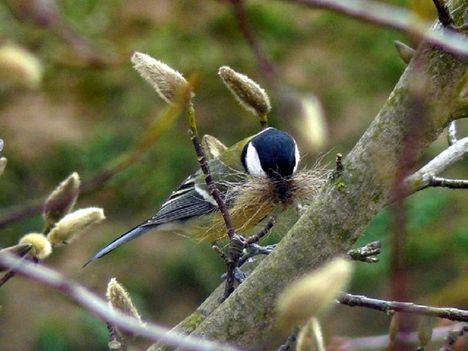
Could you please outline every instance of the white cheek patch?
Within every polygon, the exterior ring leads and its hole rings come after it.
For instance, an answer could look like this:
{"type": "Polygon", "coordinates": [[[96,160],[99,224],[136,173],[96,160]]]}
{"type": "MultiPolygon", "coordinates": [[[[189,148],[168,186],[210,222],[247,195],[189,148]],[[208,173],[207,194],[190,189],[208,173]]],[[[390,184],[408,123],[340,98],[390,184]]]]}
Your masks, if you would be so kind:
{"type": "Polygon", "coordinates": [[[293,169],[293,174],[295,173],[298,167],[300,160],[300,155],[298,147],[295,141],[294,140],[295,154],[295,165],[293,169]]]}
{"type": "Polygon", "coordinates": [[[249,174],[258,177],[267,177],[267,175],[263,169],[261,165],[261,164],[257,150],[255,148],[252,143],[249,143],[247,149],[245,161],[246,166],[249,174]]]}

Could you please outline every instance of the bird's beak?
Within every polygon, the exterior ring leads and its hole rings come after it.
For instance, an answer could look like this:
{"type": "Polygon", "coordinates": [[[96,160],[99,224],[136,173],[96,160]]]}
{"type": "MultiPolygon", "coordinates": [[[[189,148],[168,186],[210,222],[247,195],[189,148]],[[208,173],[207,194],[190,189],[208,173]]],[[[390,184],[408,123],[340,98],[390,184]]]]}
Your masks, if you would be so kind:
{"type": "Polygon", "coordinates": [[[276,191],[278,198],[279,202],[280,202],[285,205],[290,205],[292,200],[291,185],[291,180],[288,178],[278,178],[275,183],[276,191]]]}

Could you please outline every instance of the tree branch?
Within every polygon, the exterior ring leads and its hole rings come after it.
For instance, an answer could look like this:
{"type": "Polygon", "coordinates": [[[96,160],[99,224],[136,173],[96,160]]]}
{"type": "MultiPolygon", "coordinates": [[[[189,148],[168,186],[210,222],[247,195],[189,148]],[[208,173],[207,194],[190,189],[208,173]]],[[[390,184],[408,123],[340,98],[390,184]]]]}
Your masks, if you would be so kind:
{"type": "Polygon", "coordinates": [[[451,179],[433,176],[431,176],[429,181],[429,185],[427,186],[434,187],[445,187],[451,189],[467,189],[468,187],[468,180],[464,179],[451,179]]]}
{"type": "MultiPolygon", "coordinates": [[[[379,350],[385,348],[389,342],[389,335],[377,335],[379,336],[359,337],[360,338],[347,339],[337,342],[344,350],[349,351],[379,350]]],[[[450,331],[459,328],[463,328],[463,324],[459,323],[454,325],[439,327],[433,329],[432,341],[438,341],[443,340],[450,331]]],[[[413,332],[409,333],[398,333],[397,338],[399,341],[406,345],[416,345],[419,343],[418,332],[413,332]]]]}
{"type": "Polygon", "coordinates": [[[381,251],[381,241],[374,241],[362,247],[348,250],[347,254],[352,260],[359,261],[367,263],[375,263],[379,261],[378,256],[381,251]]]}
{"type": "Polygon", "coordinates": [[[407,34],[412,37],[421,40],[426,40],[444,49],[448,52],[468,57],[468,43],[465,36],[453,30],[440,26],[434,27],[438,30],[429,30],[430,24],[417,17],[410,11],[402,8],[368,0],[290,0],[286,2],[299,4],[314,8],[331,10],[349,17],[381,27],[389,28],[407,34]]]}
{"type": "Polygon", "coordinates": [[[415,191],[423,189],[431,185],[433,177],[441,173],[454,163],[464,159],[468,154],[468,137],[457,140],[456,142],[443,151],[419,170],[405,179],[405,184],[408,191],[415,191]]]}
{"type": "Polygon", "coordinates": [[[188,337],[168,330],[155,324],[147,323],[142,323],[137,319],[121,312],[110,308],[107,302],[77,283],[66,279],[56,272],[41,265],[37,265],[20,259],[8,253],[0,253],[0,266],[6,267],[16,272],[16,274],[29,278],[43,285],[50,287],[59,291],[73,300],[78,304],[103,320],[123,330],[143,337],[153,341],[160,341],[170,346],[186,349],[201,351],[235,351],[235,348],[215,342],[192,337],[188,337]]]}
{"type": "Polygon", "coordinates": [[[454,23],[452,18],[450,14],[450,12],[444,2],[446,0],[433,0],[433,2],[436,8],[438,14],[438,18],[441,23],[444,27],[449,27],[453,25],[454,23]]]}
{"type": "Polygon", "coordinates": [[[380,300],[359,295],[354,295],[346,293],[338,299],[338,302],[344,305],[355,307],[363,307],[381,311],[386,313],[394,311],[395,312],[402,312],[421,315],[435,316],[436,317],[443,318],[455,321],[468,322],[468,311],[454,308],[444,308],[421,305],[409,302],[401,302],[380,300]]]}
{"type": "Polygon", "coordinates": [[[244,4],[244,0],[227,0],[231,5],[238,24],[239,30],[244,37],[251,49],[257,61],[260,70],[265,78],[274,86],[277,84],[278,78],[277,68],[269,58],[251,26],[244,4]]]}

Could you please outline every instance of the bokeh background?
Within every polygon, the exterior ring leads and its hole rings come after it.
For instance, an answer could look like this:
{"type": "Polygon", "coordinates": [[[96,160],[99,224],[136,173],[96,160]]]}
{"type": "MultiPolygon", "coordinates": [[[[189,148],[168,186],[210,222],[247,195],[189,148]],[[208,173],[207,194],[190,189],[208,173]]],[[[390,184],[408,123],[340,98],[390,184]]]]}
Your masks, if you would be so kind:
{"type": "MultiPolygon", "coordinates": [[[[273,79],[264,73],[240,31],[231,5],[225,1],[117,0],[96,1],[13,0],[0,2],[0,46],[19,46],[38,59],[32,78],[27,72],[15,81],[0,62],[0,137],[5,140],[4,156],[10,161],[0,181],[0,218],[43,200],[58,183],[76,170],[83,180],[91,179],[136,145],[153,119],[165,109],[164,103],[132,68],[129,59],[134,50],[150,54],[186,74],[197,73],[200,78],[196,101],[200,131],[217,137],[228,145],[259,130],[257,121],[240,107],[217,77],[218,67],[228,65],[255,78],[270,94],[273,105],[271,123],[290,132],[299,139],[304,158],[303,167],[312,166],[318,158],[332,167],[335,152],[348,153],[383,104],[405,67],[394,48],[393,40],[412,42],[410,38],[327,12],[312,10],[283,1],[247,1],[246,8],[251,27],[278,73],[273,79]],[[323,111],[317,109],[315,98],[321,102],[323,111]]],[[[81,265],[100,248],[120,233],[150,216],[178,183],[196,168],[196,160],[188,137],[185,119],[180,117],[138,160],[92,191],[80,197],[77,207],[96,206],[105,208],[107,220],[68,246],[57,249],[45,263],[103,295],[109,278],[115,277],[127,287],[144,318],[170,326],[183,319],[220,283],[224,264],[208,245],[173,236],[146,235],[85,269],[81,265]]],[[[406,258],[412,300],[428,304],[468,308],[468,218],[467,195],[463,190],[427,189],[409,198],[406,258]]],[[[106,350],[108,338],[104,323],[77,307],[61,294],[16,277],[0,289],[0,350],[106,350]]],[[[383,243],[382,261],[375,265],[358,264],[351,288],[353,292],[384,298],[389,298],[391,215],[385,209],[370,224],[359,245],[378,239],[383,243]]],[[[324,322],[326,336],[361,336],[387,333],[389,318],[382,313],[339,306],[324,322]]],[[[14,245],[24,233],[43,230],[40,213],[0,229],[0,247],[14,245]]],[[[386,1],[412,9],[422,16],[434,16],[432,1],[386,1]]],[[[427,161],[446,147],[445,137],[441,137],[424,155],[427,161]]],[[[465,161],[450,169],[446,175],[466,178],[468,165],[465,161]]],[[[278,241],[286,227],[280,225],[269,241],[278,241]]],[[[467,135],[466,124],[460,123],[459,134],[467,135]]],[[[148,342],[137,339],[141,350],[148,342]]]]}

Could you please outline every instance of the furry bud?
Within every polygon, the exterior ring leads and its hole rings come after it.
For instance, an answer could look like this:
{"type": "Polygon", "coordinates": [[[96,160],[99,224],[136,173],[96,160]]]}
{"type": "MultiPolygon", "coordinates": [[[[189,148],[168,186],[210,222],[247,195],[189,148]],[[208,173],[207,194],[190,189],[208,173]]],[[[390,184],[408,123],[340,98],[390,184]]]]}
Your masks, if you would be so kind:
{"type": "Polygon", "coordinates": [[[291,118],[295,132],[303,143],[307,144],[311,150],[321,150],[326,145],[328,136],[328,129],[324,111],[320,101],[314,94],[296,94],[292,99],[297,100],[298,114],[293,118],[291,118]]]}
{"type": "Polygon", "coordinates": [[[141,322],[141,318],[128,293],[125,289],[116,279],[117,278],[112,278],[109,282],[107,286],[106,296],[110,306],[114,309],[120,310],[120,311],[137,319],[141,322]]]}
{"type": "Polygon", "coordinates": [[[54,224],[71,211],[79,194],[80,180],[78,173],[74,172],[58,185],[58,186],[48,197],[45,202],[43,215],[45,219],[47,228],[50,229],[54,224]]]}
{"type": "Polygon", "coordinates": [[[430,342],[432,338],[434,322],[434,318],[429,316],[421,316],[420,319],[421,317],[418,327],[418,333],[419,345],[420,347],[424,347],[430,342]]]}
{"type": "Polygon", "coordinates": [[[300,325],[312,317],[322,317],[330,308],[334,304],[336,299],[348,285],[352,271],[352,266],[351,262],[342,258],[336,258],[324,266],[314,271],[294,282],[284,290],[278,299],[277,305],[279,326],[284,330],[289,329],[296,325],[300,325]]]}
{"type": "Polygon", "coordinates": [[[14,44],[8,43],[0,46],[0,84],[4,84],[8,86],[22,86],[30,88],[37,88],[41,82],[43,70],[40,62],[38,58],[23,48],[14,44]]]}
{"type": "Polygon", "coordinates": [[[245,75],[241,74],[226,66],[224,66],[219,69],[218,73],[225,84],[234,96],[245,109],[259,116],[265,116],[270,112],[271,106],[269,98],[266,92],[254,81],[245,75]]]}
{"type": "Polygon", "coordinates": [[[95,208],[91,207],[91,208],[80,209],[68,214],[59,221],[54,226],[47,236],[51,243],[55,245],[65,244],[69,243],[91,227],[105,219],[104,211],[100,208],[95,208]]]}
{"type": "Polygon", "coordinates": [[[399,321],[400,315],[397,313],[393,313],[390,323],[389,328],[389,340],[393,342],[395,342],[397,339],[399,328],[399,321]]]}
{"type": "Polygon", "coordinates": [[[160,61],[155,59],[148,55],[139,52],[135,52],[132,57],[131,60],[135,68],[138,72],[156,91],[163,100],[172,105],[178,93],[189,84],[182,74],[160,61]]]}
{"type": "Polygon", "coordinates": [[[2,175],[6,167],[7,163],[7,159],[4,157],[0,157],[0,175],[2,175]]]}
{"type": "Polygon", "coordinates": [[[227,148],[223,143],[216,138],[210,135],[204,135],[201,142],[206,155],[209,161],[210,160],[219,157],[227,148]]]}
{"type": "Polygon", "coordinates": [[[27,234],[20,239],[19,242],[20,245],[31,245],[32,247],[30,252],[32,256],[42,260],[48,257],[52,252],[52,246],[48,239],[42,234],[36,233],[27,234]]]}
{"type": "Polygon", "coordinates": [[[394,41],[394,44],[401,59],[408,65],[412,58],[414,56],[415,50],[409,46],[399,41],[394,41]]]}

